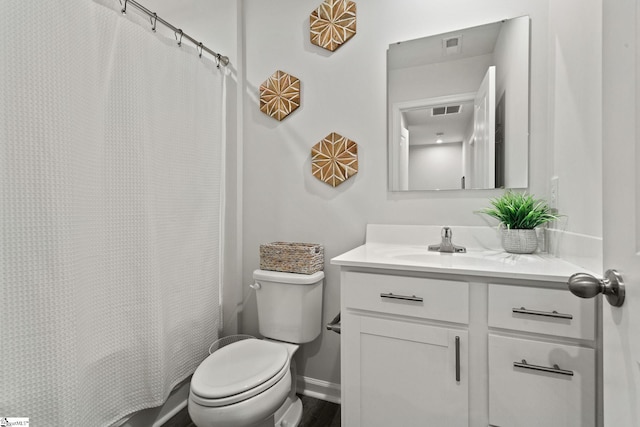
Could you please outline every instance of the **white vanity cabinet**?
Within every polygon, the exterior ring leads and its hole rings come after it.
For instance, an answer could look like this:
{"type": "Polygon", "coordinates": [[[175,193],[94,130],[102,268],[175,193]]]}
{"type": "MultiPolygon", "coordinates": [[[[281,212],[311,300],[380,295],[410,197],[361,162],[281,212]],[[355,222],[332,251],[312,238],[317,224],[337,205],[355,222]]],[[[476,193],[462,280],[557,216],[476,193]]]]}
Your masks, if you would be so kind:
{"type": "Polygon", "coordinates": [[[491,240],[496,233],[471,227],[453,227],[455,243],[468,247],[465,254],[443,254],[428,251],[425,242],[433,242],[440,232],[438,227],[379,225],[369,224],[365,244],[332,259],[332,264],[340,266],[341,318],[341,371],[342,425],[346,427],[428,426],[501,427],[602,427],[601,396],[596,391],[601,383],[599,319],[597,313],[601,303],[598,299],[581,299],[571,294],[565,284],[571,275],[584,269],[548,254],[514,255],[495,248],[491,240]]]}
{"type": "Polygon", "coordinates": [[[405,427],[430,425],[460,427],[469,425],[468,389],[468,362],[469,354],[467,325],[469,295],[468,282],[345,271],[341,274],[342,288],[342,370],[344,374],[342,383],[343,425],[351,427],[401,426],[405,427]],[[443,295],[443,289],[450,290],[449,296],[443,295]]]}
{"type": "Polygon", "coordinates": [[[596,387],[595,380],[596,352],[594,348],[596,336],[596,318],[595,301],[577,298],[565,290],[498,284],[488,284],[489,417],[490,425],[516,427],[552,426],[565,427],[594,427],[596,423],[596,387]]]}

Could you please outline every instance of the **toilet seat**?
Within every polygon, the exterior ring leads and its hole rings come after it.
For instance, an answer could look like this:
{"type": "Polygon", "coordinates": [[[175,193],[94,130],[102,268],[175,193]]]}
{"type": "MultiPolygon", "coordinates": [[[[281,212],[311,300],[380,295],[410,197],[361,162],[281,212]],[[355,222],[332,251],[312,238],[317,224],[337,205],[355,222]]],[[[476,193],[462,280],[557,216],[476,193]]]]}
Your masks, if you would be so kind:
{"type": "Polygon", "coordinates": [[[207,357],[196,370],[191,381],[191,394],[193,402],[203,406],[212,407],[226,406],[246,400],[259,394],[270,388],[284,378],[289,369],[289,354],[284,346],[272,342],[254,339],[247,339],[224,347],[207,357]]]}

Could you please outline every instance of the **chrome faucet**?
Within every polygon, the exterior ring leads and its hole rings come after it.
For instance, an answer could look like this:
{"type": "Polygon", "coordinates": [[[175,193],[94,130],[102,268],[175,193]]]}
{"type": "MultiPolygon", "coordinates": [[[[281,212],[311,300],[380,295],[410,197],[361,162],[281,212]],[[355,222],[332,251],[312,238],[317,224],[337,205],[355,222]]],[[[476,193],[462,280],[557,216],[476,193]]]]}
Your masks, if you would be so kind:
{"type": "Polygon", "coordinates": [[[442,240],[440,244],[434,245],[429,245],[428,248],[429,251],[436,251],[446,253],[466,253],[466,248],[458,245],[454,245],[451,240],[452,236],[452,232],[450,227],[443,227],[441,234],[442,240]]]}

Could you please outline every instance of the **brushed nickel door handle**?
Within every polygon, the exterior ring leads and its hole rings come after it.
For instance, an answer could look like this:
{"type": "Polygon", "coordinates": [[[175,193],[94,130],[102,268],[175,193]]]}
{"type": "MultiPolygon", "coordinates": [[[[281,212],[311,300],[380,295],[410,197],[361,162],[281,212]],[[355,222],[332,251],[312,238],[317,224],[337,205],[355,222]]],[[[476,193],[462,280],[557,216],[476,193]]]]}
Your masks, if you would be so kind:
{"type": "Polygon", "coordinates": [[[625,288],[623,280],[621,276],[616,270],[611,269],[606,271],[604,279],[599,279],[587,273],[577,273],[572,275],[569,279],[567,283],[570,291],[575,295],[582,298],[592,298],[601,293],[607,298],[607,300],[612,306],[619,307],[623,305],[625,298],[625,288]]]}

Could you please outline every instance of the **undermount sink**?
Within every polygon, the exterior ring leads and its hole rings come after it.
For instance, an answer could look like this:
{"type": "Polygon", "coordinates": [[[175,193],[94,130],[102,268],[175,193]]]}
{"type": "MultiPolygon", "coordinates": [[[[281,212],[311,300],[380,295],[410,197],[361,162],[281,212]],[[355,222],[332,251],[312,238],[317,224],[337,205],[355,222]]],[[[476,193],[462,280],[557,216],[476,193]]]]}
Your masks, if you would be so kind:
{"type": "Polygon", "coordinates": [[[433,257],[450,257],[477,258],[479,252],[468,251],[465,253],[450,253],[444,252],[430,251],[425,248],[421,249],[412,250],[406,249],[398,251],[392,254],[386,254],[391,258],[401,260],[414,261],[418,261],[422,259],[429,259],[433,257]]]}
{"type": "MultiPolygon", "coordinates": [[[[426,249],[409,249],[405,248],[403,249],[395,249],[385,255],[393,259],[412,263],[429,262],[433,262],[434,258],[441,257],[443,262],[452,263],[454,262],[459,265],[467,265],[471,266],[490,263],[509,264],[527,262],[531,262],[535,257],[512,254],[494,250],[468,249],[466,253],[446,253],[430,251],[426,249]]],[[[381,251],[381,255],[385,252],[386,251],[381,251]]]]}
{"type": "MultiPolygon", "coordinates": [[[[414,245],[398,245],[374,244],[370,246],[373,253],[382,257],[387,257],[397,259],[415,260],[425,257],[462,257],[466,258],[482,256],[490,251],[487,251],[479,249],[469,249],[464,253],[441,252],[435,251],[430,251],[426,245],[422,246],[414,245]]],[[[495,251],[490,252],[495,254],[495,251]]]]}
{"type": "Polygon", "coordinates": [[[408,266],[465,269],[502,269],[507,266],[526,265],[540,261],[539,255],[529,255],[511,254],[500,250],[480,248],[467,248],[466,253],[450,253],[430,251],[426,245],[378,244],[366,244],[367,255],[380,262],[408,266]]]}
{"type": "Polygon", "coordinates": [[[455,234],[453,242],[466,248],[466,253],[452,253],[429,251],[428,246],[436,242],[442,227],[430,226],[382,225],[368,224],[365,244],[332,259],[331,263],[345,267],[361,268],[363,267],[405,271],[456,274],[462,274],[487,277],[515,277],[524,279],[566,281],[575,271],[575,266],[546,253],[522,254],[512,254],[504,252],[500,246],[499,238],[495,230],[488,227],[451,227],[455,234]]]}

